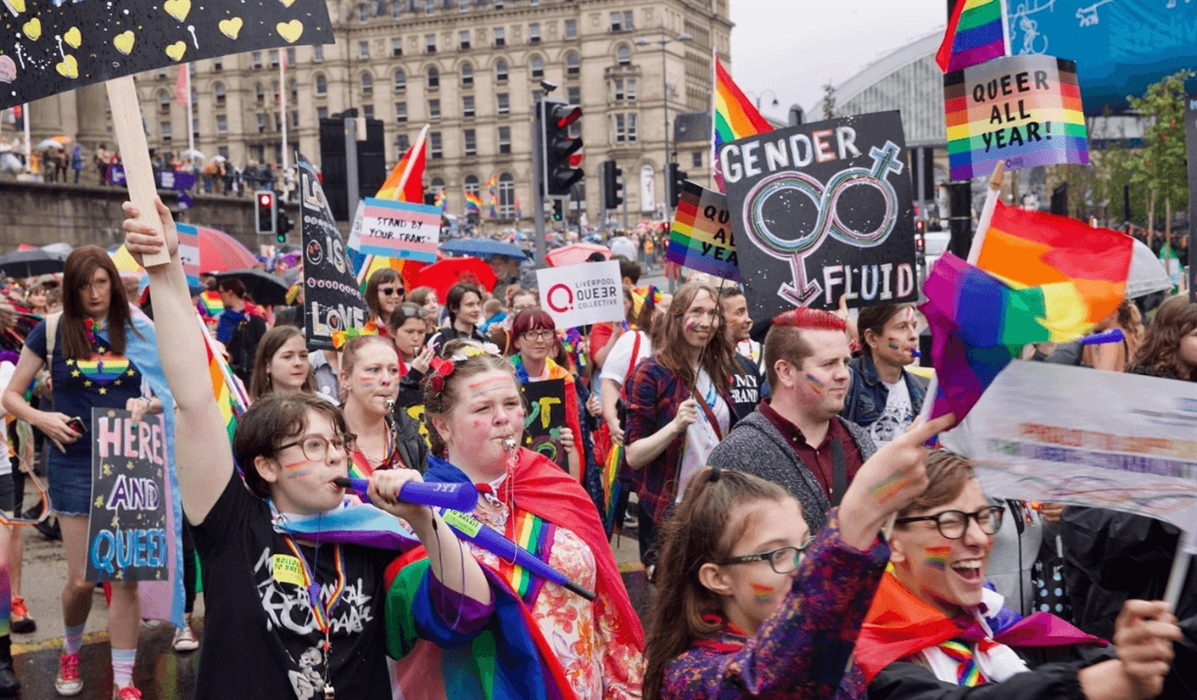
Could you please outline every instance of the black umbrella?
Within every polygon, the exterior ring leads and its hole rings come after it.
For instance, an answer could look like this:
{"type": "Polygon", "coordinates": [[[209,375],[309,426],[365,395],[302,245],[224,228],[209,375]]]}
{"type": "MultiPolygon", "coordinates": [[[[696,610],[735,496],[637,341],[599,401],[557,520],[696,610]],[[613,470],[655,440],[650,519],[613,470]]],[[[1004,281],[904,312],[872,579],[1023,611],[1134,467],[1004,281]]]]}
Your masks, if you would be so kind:
{"type": "Polygon", "coordinates": [[[0,256],[0,269],[7,275],[19,278],[31,277],[46,274],[63,272],[67,254],[59,252],[53,252],[40,249],[16,251],[0,256]]]}
{"type": "Polygon", "coordinates": [[[245,285],[247,293],[256,304],[274,306],[281,306],[286,304],[286,294],[290,286],[280,277],[258,269],[243,269],[217,274],[217,280],[238,279],[245,285]]]}

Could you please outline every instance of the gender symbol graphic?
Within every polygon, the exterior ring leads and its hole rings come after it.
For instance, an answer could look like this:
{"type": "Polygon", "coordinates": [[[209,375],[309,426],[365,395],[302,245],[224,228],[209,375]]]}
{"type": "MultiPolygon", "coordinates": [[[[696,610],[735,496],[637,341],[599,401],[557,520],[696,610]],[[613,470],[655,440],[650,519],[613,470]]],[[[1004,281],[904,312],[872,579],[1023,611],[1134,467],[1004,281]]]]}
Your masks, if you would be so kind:
{"type": "Polygon", "coordinates": [[[888,139],[884,148],[873,147],[869,153],[874,162],[873,168],[855,167],[846,169],[833,176],[825,185],[810,175],[802,172],[788,171],[765,178],[749,192],[744,209],[744,229],[759,248],[771,256],[791,265],[794,285],[783,283],[778,290],[778,296],[800,306],[805,306],[824,291],[817,281],[808,281],[805,270],[805,259],[819,249],[828,236],[857,247],[871,248],[883,243],[896,226],[898,210],[898,195],[888,179],[890,173],[902,174],[904,165],[898,158],[900,148],[888,139]],[[771,231],[765,220],[764,206],[771,197],[785,190],[794,190],[810,198],[818,207],[818,215],[812,231],[791,240],[781,239],[771,231]],[[877,229],[869,232],[852,231],[839,218],[837,206],[845,191],[856,185],[870,186],[880,192],[887,207],[877,229]]]}

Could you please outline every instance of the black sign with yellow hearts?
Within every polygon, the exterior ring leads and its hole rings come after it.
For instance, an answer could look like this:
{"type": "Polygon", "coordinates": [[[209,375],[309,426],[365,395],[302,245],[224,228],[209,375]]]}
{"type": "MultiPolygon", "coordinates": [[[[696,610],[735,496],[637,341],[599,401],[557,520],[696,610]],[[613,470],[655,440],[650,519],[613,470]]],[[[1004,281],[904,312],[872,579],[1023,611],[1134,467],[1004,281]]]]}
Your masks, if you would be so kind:
{"type": "Polygon", "coordinates": [[[242,52],[301,44],[334,43],[326,0],[0,0],[0,109],[133,73],[242,52]]]}

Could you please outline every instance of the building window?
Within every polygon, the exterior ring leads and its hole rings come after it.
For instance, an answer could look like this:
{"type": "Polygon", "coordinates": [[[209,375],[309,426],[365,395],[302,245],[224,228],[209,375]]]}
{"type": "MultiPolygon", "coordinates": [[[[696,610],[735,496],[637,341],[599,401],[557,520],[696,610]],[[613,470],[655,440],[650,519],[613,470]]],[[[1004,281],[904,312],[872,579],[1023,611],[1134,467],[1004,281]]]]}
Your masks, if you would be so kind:
{"type": "Polygon", "coordinates": [[[286,51],[286,59],[288,67],[294,67],[297,62],[297,56],[295,48],[287,48],[286,51]]]}
{"type": "Polygon", "coordinates": [[[443,149],[441,133],[439,132],[431,132],[429,135],[429,148],[432,159],[441,159],[443,156],[443,149]]]}
{"type": "Polygon", "coordinates": [[[614,115],[615,123],[615,139],[616,143],[633,143],[637,141],[637,115],[633,113],[624,114],[618,113],[614,115]]]}
{"type": "Polygon", "coordinates": [[[637,116],[634,112],[627,115],[627,138],[628,142],[637,142],[637,116]]]}
{"type": "Polygon", "coordinates": [[[478,177],[474,175],[467,175],[464,181],[463,186],[464,192],[469,194],[478,195],[480,191],[480,182],[478,177]]]}
{"type": "Polygon", "coordinates": [[[504,7],[504,0],[494,0],[494,9],[499,10],[503,9],[504,7]]]}
{"type": "Polygon", "coordinates": [[[291,114],[291,128],[299,128],[299,111],[293,111],[289,114],[291,114]]]}
{"type": "Polygon", "coordinates": [[[315,90],[317,95],[327,95],[327,82],[326,77],[322,74],[317,74],[315,77],[315,90]]]}
{"type": "Polygon", "coordinates": [[[531,7],[536,7],[540,5],[540,0],[528,0],[530,8],[531,7]]]}
{"type": "Polygon", "coordinates": [[[269,64],[272,69],[279,67],[280,58],[280,54],[278,50],[269,50],[268,56],[269,64]]]}
{"type": "Polygon", "coordinates": [[[222,71],[223,67],[223,57],[218,57],[213,59],[212,64],[212,68],[214,72],[218,72],[222,71]]]}
{"type": "Polygon", "coordinates": [[[619,12],[618,11],[610,13],[611,32],[615,33],[632,31],[634,29],[633,22],[633,12],[630,10],[619,12]]]}
{"type": "Polygon", "coordinates": [[[507,219],[513,219],[515,215],[515,190],[513,177],[508,173],[502,173],[499,178],[498,187],[498,209],[497,214],[500,218],[507,219]]]}
{"type": "Polygon", "coordinates": [[[407,106],[405,102],[397,102],[395,105],[396,122],[401,124],[406,123],[408,118],[407,113],[407,106]]]}
{"type": "MultiPolygon", "coordinates": [[[[260,51],[255,51],[251,53],[251,64],[253,69],[262,69],[262,55],[260,51]]],[[[165,72],[163,68],[163,76],[165,72]]]]}
{"type": "Polygon", "coordinates": [[[470,4],[470,0],[459,0],[459,11],[463,13],[468,11],[470,4]]]}
{"type": "Polygon", "coordinates": [[[263,144],[259,144],[251,147],[252,152],[254,153],[256,157],[255,159],[260,163],[265,161],[265,148],[263,144]]]}
{"type": "MultiPolygon", "coordinates": [[[[580,87],[574,86],[570,86],[567,91],[569,104],[574,105],[580,105],[581,103],[580,87]]],[[[577,120],[573,123],[578,124],[577,120]]]]}
{"type": "Polygon", "coordinates": [[[703,157],[701,151],[692,152],[692,167],[697,168],[703,168],[703,157]]]}
{"type": "Polygon", "coordinates": [[[229,148],[226,146],[222,146],[218,148],[218,154],[227,160],[229,157],[229,148]]]}
{"type": "Polygon", "coordinates": [[[566,19],[564,25],[564,40],[573,40],[577,39],[577,22],[573,19],[566,19]]]}
{"type": "Polygon", "coordinates": [[[289,92],[291,100],[298,100],[298,80],[292,80],[289,84],[289,92]]]}
{"type": "Polygon", "coordinates": [[[408,135],[404,133],[396,135],[396,147],[400,158],[410,147],[410,143],[408,135]]]}
{"type": "Polygon", "coordinates": [[[633,10],[627,10],[623,12],[623,31],[634,31],[633,16],[633,10]]]}
{"type": "Polygon", "coordinates": [[[323,47],[322,45],[313,45],[313,62],[321,62],[324,60],[323,47]]]}
{"type": "Polygon", "coordinates": [[[361,86],[363,93],[372,93],[373,87],[372,73],[365,72],[361,74],[361,86]]]}
{"type": "Polygon", "coordinates": [[[473,118],[475,115],[475,98],[471,95],[463,96],[463,117],[468,118],[473,118]]]}
{"type": "Polygon", "coordinates": [[[566,55],[566,75],[572,77],[576,77],[580,75],[580,68],[581,60],[579,54],[571,52],[566,55]]]}
{"type": "Polygon", "coordinates": [[[367,4],[363,3],[358,5],[359,22],[364,24],[369,21],[369,9],[367,4]]]}
{"type": "Polygon", "coordinates": [[[273,115],[274,119],[275,132],[282,132],[282,120],[279,114],[276,113],[273,115]]]}
{"type": "Polygon", "coordinates": [[[498,128],[498,136],[499,154],[511,154],[511,128],[503,126],[498,128]]]}
{"type": "Polygon", "coordinates": [[[626,99],[629,101],[635,101],[636,97],[636,80],[632,79],[629,79],[626,84],[627,88],[626,95],[626,99]]]}
{"type": "Polygon", "coordinates": [[[543,78],[544,74],[544,66],[543,59],[538,56],[533,56],[530,62],[531,72],[531,77],[536,79],[543,78]]]}
{"type": "Polygon", "coordinates": [[[276,104],[279,102],[280,86],[279,81],[272,81],[272,91],[273,99],[276,104]]]}
{"type": "Polygon", "coordinates": [[[631,52],[630,47],[625,44],[622,44],[617,47],[617,61],[620,66],[626,66],[631,64],[631,52]]]}
{"type": "Polygon", "coordinates": [[[501,47],[505,45],[505,28],[500,27],[493,30],[494,38],[494,45],[497,47],[501,47]]]}
{"type": "Polygon", "coordinates": [[[369,119],[374,119],[374,105],[364,105],[362,109],[364,118],[369,119]]]}
{"type": "Polygon", "coordinates": [[[260,83],[255,85],[256,102],[261,105],[265,103],[265,90],[264,86],[260,83]]]}
{"type": "Polygon", "coordinates": [[[434,34],[425,35],[426,53],[436,53],[436,38],[434,34]]]}
{"type": "Polygon", "coordinates": [[[214,84],[214,91],[215,101],[218,106],[224,106],[226,102],[226,87],[221,83],[218,82],[214,84]]]}
{"type": "Polygon", "coordinates": [[[439,70],[434,66],[430,66],[427,72],[427,87],[430,89],[435,89],[439,87],[439,70]]]}
{"type": "Polygon", "coordinates": [[[428,115],[430,120],[439,120],[441,117],[441,107],[439,99],[430,99],[428,102],[428,115]]]}
{"type": "Polygon", "coordinates": [[[406,79],[405,72],[401,69],[395,71],[394,76],[394,92],[401,93],[405,91],[406,83],[406,79]]]}
{"type": "Polygon", "coordinates": [[[508,79],[508,63],[503,59],[499,59],[496,64],[496,80],[499,82],[506,82],[508,79]]]}
{"type": "Polygon", "coordinates": [[[477,148],[476,139],[476,132],[472,129],[466,129],[464,132],[464,156],[475,156],[477,148]]]}
{"type": "Polygon", "coordinates": [[[615,101],[622,101],[624,98],[624,80],[613,80],[613,97],[615,101]]]}
{"type": "Polygon", "coordinates": [[[216,120],[217,133],[221,135],[227,134],[228,130],[228,121],[226,115],[217,115],[216,120]]]}
{"type": "Polygon", "coordinates": [[[529,44],[538,44],[541,40],[540,27],[539,23],[529,23],[528,28],[529,44]]]}
{"type": "Polygon", "coordinates": [[[257,125],[258,133],[266,133],[266,115],[259,113],[257,116],[257,125]]]}
{"type": "Polygon", "coordinates": [[[393,0],[391,4],[391,16],[393,20],[399,20],[402,15],[402,0],[393,0]]]}
{"type": "Polygon", "coordinates": [[[158,99],[160,112],[167,115],[170,111],[170,92],[163,90],[158,93],[158,99]]]}
{"type": "Polygon", "coordinates": [[[163,141],[170,141],[172,137],[172,126],[170,122],[160,122],[160,128],[163,141]]]}
{"type": "Polygon", "coordinates": [[[392,39],[392,56],[397,57],[402,56],[403,51],[402,46],[402,39],[397,37],[392,39]]]}
{"type": "Polygon", "coordinates": [[[328,107],[318,107],[317,112],[318,120],[328,119],[328,107]]]}
{"type": "Polygon", "coordinates": [[[470,34],[469,30],[464,30],[459,32],[459,46],[461,50],[467,50],[471,49],[470,34]]]}
{"type": "Polygon", "coordinates": [[[461,74],[461,78],[463,86],[472,86],[474,82],[474,70],[472,64],[467,63],[462,65],[461,74]]]}
{"type": "Polygon", "coordinates": [[[159,80],[165,80],[167,76],[166,75],[166,68],[159,68],[156,77],[159,80]]]}
{"type": "Polygon", "coordinates": [[[509,97],[509,93],[497,93],[497,116],[506,116],[510,113],[509,97]]]}
{"type": "Polygon", "coordinates": [[[426,16],[431,16],[434,14],[436,6],[436,0],[425,0],[424,8],[426,16]]]}

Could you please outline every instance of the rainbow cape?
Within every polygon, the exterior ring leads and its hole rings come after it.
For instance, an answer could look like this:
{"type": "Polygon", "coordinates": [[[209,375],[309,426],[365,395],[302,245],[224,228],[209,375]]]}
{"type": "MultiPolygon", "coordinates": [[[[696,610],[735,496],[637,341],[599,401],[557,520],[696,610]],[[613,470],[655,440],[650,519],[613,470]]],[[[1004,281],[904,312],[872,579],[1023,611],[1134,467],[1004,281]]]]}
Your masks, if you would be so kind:
{"type": "Polygon", "coordinates": [[[720,61],[717,53],[713,48],[712,53],[714,79],[716,90],[713,117],[712,140],[712,159],[714,178],[720,192],[724,192],[724,187],[719,158],[719,152],[722,145],[755,134],[771,131],[773,127],[768,123],[735,83],[720,61]]]}
{"type": "Polygon", "coordinates": [[[936,56],[936,62],[944,73],[952,72],[1009,54],[1002,0],[960,0],[956,4],[936,56]]]}

